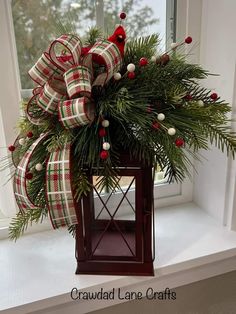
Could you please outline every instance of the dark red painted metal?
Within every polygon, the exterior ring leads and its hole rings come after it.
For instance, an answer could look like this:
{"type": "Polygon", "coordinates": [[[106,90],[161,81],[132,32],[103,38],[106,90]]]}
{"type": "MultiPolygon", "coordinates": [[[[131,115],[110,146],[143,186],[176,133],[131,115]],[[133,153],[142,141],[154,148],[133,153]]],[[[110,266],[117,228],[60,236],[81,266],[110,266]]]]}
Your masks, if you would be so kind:
{"type": "MultiPolygon", "coordinates": [[[[132,183],[128,187],[127,191],[121,190],[122,197],[116,208],[110,213],[108,203],[111,196],[109,196],[105,202],[95,187],[94,189],[100,200],[102,205],[102,210],[95,216],[94,197],[93,190],[78,203],[77,214],[80,224],[76,226],[76,249],[77,267],[76,274],[133,275],[154,275],[153,268],[153,254],[152,250],[153,242],[153,226],[152,222],[153,216],[153,186],[152,167],[144,165],[137,160],[130,159],[129,154],[122,154],[120,160],[119,176],[130,176],[134,178],[135,182],[135,208],[127,198],[127,194],[131,187],[132,183]],[[135,220],[122,219],[116,218],[116,214],[121,208],[122,202],[125,199],[134,211],[135,209],[135,220]],[[107,213],[107,219],[99,218],[103,210],[107,213]]],[[[92,183],[92,176],[95,169],[88,174],[88,182],[92,183]]]]}

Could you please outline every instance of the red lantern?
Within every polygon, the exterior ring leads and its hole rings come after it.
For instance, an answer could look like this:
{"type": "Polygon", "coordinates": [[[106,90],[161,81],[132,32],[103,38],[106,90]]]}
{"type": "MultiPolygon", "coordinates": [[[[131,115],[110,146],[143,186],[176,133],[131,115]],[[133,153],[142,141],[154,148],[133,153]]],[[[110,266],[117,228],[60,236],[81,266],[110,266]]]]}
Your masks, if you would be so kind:
{"type": "Polygon", "coordinates": [[[153,184],[152,167],[143,165],[140,161],[130,159],[128,154],[122,154],[120,161],[119,174],[123,181],[123,184],[119,183],[116,191],[110,191],[106,193],[99,191],[94,180],[96,169],[91,170],[88,174],[88,178],[94,189],[78,203],[77,213],[80,223],[76,228],[76,249],[77,267],[76,274],[135,275],[154,275],[153,268],[153,257],[152,253],[153,237],[153,184]]]}

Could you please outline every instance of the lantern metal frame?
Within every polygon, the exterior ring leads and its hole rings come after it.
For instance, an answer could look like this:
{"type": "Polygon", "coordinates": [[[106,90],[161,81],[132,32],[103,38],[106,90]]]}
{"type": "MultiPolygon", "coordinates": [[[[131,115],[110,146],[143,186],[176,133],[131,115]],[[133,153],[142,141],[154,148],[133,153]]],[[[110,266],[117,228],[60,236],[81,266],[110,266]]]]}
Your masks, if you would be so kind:
{"type": "Polygon", "coordinates": [[[120,159],[120,166],[116,169],[120,177],[133,177],[126,190],[120,187],[121,199],[118,203],[117,207],[110,211],[107,204],[112,194],[116,193],[113,189],[110,193],[105,201],[96,187],[93,183],[93,176],[96,175],[97,169],[93,169],[87,170],[87,177],[90,183],[93,187],[89,193],[83,196],[81,200],[77,204],[77,214],[80,224],[76,225],[76,253],[77,265],[76,274],[93,274],[116,275],[154,275],[153,264],[155,251],[154,238],[154,228],[153,189],[154,181],[153,170],[151,166],[145,165],[140,161],[131,159],[129,155],[124,153],[120,159]],[[135,212],[135,219],[117,219],[116,215],[121,208],[122,203],[125,199],[135,212]],[[131,188],[135,180],[135,208],[128,199],[127,195],[131,188]],[[95,215],[94,198],[94,194],[100,200],[102,207],[99,214],[95,215]],[[99,218],[102,210],[107,213],[109,219],[99,218]]]}

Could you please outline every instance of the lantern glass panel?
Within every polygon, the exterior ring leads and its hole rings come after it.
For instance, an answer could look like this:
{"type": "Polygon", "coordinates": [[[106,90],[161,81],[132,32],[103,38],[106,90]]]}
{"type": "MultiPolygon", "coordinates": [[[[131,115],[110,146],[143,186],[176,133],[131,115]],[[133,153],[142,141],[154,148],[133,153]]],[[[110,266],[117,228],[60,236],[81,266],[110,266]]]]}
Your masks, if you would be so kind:
{"type": "Polygon", "coordinates": [[[136,257],[136,232],[135,234],[136,218],[135,189],[136,181],[134,176],[120,176],[116,188],[110,191],[102,190],[99,191],[98,181],[96,177],[93,178],[94,191],[93,189],[94,206],[92,215],[93,217],[91,225],[91,248],[93,256],[111,256],[136,257]]]}

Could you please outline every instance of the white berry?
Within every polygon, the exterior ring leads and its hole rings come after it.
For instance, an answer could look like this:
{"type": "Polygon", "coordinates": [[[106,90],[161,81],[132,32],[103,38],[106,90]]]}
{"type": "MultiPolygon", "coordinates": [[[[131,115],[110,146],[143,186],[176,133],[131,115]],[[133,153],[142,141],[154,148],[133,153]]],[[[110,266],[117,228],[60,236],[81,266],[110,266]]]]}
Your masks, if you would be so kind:
{"type": "Polygon", "coordinates": [[[103,145],[103,149],[105,150],[109,150],[110,148],[110,144],[108,142],[104,142],[103,145]]]}
{"type": "Polygon", "coordinates": [[[109,126],[109,121],[107,120],[103,120],[102,122],[102,126],[106,128],[107,127],[109,126]]]}
{"type": "Polygon", "coordinates": [[[198,100],[197,104],[198,104],[199,107],[203,107],[204,106],[204,102],[202,100],[198,100]]]}
{"type": "Polygon", "coordinates": [[[19,138],[19,143],[20,145],[24,145],[25,143],[25,138],[21,138],[20,140],[19,138]]]}
{"type": "Polygon", "coordinates": [[[157,118],[159,121],[163,121],[165,119],[165,115],[163,113],[159,113],[157,116],[157,118]]]}
{"type": "Polygon", "coordinates": [[[168,134],[172,136],[176,134],[176,132],[175,128],[169,128],[168,130],[168,134]]]}
{"type": "Polygon", "coordinates": [[[41,171],[43,169],[43,165],[40,163],[39,163],[35,165],[35,168],[37,171],[41,171]]]}
{"type": "Polygon", "coordinates": [[[170,47],[171,45],[171,49],[176,49],[178,47],[178,43],[172,42],[174,43],[171,43],[170,47]]]}
{"type": "Polygon", "coordinates": [[[118,73],[115,73],[113,77],[114,77],[115,81],[116,79],[117,81],[121,79],[121,74],[117,72],[118,73]]]}
{"type": "Polygon", "coordinates": [[[156,62],[157,58],[155,55],[151,57],[151,61],[154,62],[156,62]]]}
{"type": "Polygon", "coordinates": [[[135,65],[131,63],[127,65],[127,71],[130,72],[134,72],[135,70],[135,65]]]}

